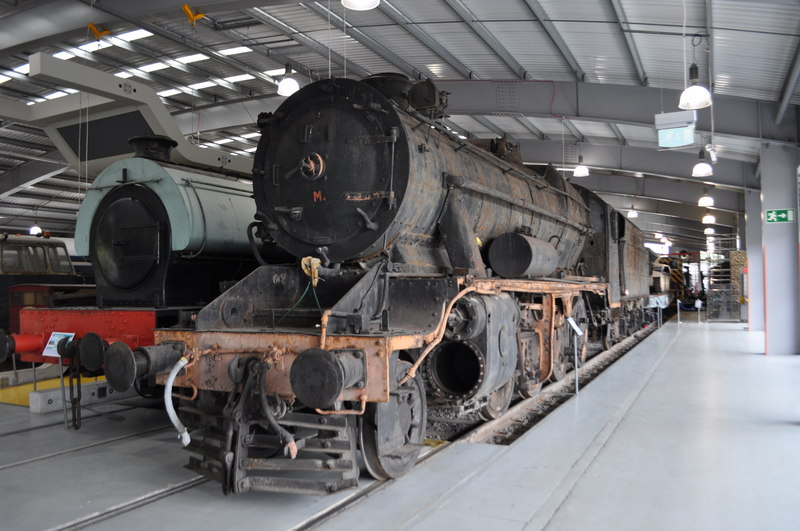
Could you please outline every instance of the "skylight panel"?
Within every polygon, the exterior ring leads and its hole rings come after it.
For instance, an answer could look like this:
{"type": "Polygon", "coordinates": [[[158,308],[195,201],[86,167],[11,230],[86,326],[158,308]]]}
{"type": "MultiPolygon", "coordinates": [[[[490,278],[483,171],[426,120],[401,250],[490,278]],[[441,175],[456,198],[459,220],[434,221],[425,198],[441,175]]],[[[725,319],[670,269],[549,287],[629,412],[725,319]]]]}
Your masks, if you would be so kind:
{"type": "Polygon", "coordinates": [[[223,55],[233,55],[250,52],[253,50],[251,48],[244,46],[239,47],[231,48],[228,49],[220,50],[218,52],[223,55]]]}
{"type": "Polygon", "coordinates": [[[209,57],[203,54],[195,54],[192,55],[181,57],[174,59],[180,62],[186,64],[192,63],[209,59],[209,57]]]}
{"type": "Polygon", "coordinates": [[[206,81],[198,83],[190,85],[189,84],[189,88],[197,90],[208,88],[216,85],[217,84],[211,81],[206,81]]]}
{"type": "Polygon", "coordinates": [[[135,30],[124,33],[117,35],[117,37],[128,42],[151,36],[154,34],[146,30],[142,29],[135,30]]]}
{"type": "Polygon", "coordinates": [[[250,80],[255,79],[255,77],[249,74],[240,74],[242,75],[238,75],[224,78],[224,80],[233,83],[250,80]]]}

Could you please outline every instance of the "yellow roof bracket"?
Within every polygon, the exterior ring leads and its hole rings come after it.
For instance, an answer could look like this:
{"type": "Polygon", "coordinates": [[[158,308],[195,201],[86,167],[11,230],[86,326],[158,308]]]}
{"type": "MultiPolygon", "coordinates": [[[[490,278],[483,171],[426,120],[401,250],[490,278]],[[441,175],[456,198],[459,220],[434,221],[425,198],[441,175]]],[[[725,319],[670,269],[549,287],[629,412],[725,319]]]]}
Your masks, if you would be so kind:
{"type": "Polygon", "coordinates": [[[189,5],[188,3],[184,3],[181,7],[182,10],[186,15],[189,22],[192,26],[196,26],[196,21],[206,17],[204,14],[199,12],[195,13],[189,5]]]}
{"type": "Polygon", "coordinates": [[[110,34],[110,30],[101,30],[96,27],[92,22],[89,22],[88,25],[89,30],[91,31],[94,36],[96,40],[100,40],[103,36],[110,34]]]}

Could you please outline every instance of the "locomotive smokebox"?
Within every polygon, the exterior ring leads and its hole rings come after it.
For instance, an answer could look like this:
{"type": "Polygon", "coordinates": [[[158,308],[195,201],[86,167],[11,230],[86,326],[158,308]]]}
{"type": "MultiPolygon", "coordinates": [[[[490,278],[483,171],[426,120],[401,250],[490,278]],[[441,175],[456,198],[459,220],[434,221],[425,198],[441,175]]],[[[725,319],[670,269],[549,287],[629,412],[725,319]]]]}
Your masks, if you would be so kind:
{"type": "Polygon", "coordinates": [[[124,392],[134,385],[135,379],[153,376],[158,373],[165,371],[177,363],[184,351],[184,343],[176,342],[164,343],[154,346],[139,347],[132,351],[124,342],[116,342],[109,346],[105,353],[105,372],[107,380],[113,389],[118,392],[124,392]]]}
{"type": "Polygon", "coordinates": [[[312,408],[323,409],[327,408],[335,402],[344,390],[355,385],[362,387],[365,373],[364,362],[364,353],[360,351],[348,351],[336,353],[317,348],[311,348],[302,352],[294,361],[290,370],[290,381],[293,392],[302,403],[312,408]]]}
{"type": "Polygon", "coordinates": [[[558,266],[558,253],[551,243],[532,237],[517,233],[506,233],[495,239],[489,251],[489,262],[494,271],[501,276],[507,278],[526,278],[543,277],[551,275],[558,266]]]}

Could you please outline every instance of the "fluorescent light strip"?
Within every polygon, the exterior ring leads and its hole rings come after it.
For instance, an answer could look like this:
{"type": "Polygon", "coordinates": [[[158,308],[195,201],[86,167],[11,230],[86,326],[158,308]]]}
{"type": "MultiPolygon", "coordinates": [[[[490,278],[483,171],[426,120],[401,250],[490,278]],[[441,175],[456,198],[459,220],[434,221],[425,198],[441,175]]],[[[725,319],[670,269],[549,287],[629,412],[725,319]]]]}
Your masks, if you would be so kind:
{"type": "Polygon", "coordinates": [[[189,84],[189,88],[196,90],[198,90],[208,88],[216,85],[217,84],[211,81],[206,81],[198,83],[190,85],[189,84]]]}
{"type": "Polygon", "coordinates": [[[168,68],[167,64],[158,62],[138,67],[141,70],[145,72],[151,72],[160,70],[168,68]]]}
{"type": "Polygon", "coordinates": [[[250,153],[255,152],[257,149],[257,147],[251,147],[253,148],[248,148],[244,150],[245,152],[250,153]]]}
{"type": "Polygon", "coordinates": [[[4,83],[10,80],[12,78],[2,75],[0,75],[0,84],[4,83]]]}
{"type": "Polygon", "coordinates": [[[104,41],[95,41],[97,42],[92,42],[84,44],[77,47],[80,49],[87,52],[91,52],[114,46],[110,42],[104,41]]]}
{"type": "Polygon", "coordinates": [[[127,79],[134,76],[133,75],[132,73],[126,72],[122,71],[124,72],[120,72],[113,74],[117,77],[124,78],[122,79],[127,79]]]}
{"type": "Polygon", "coordinates": [[[242,47],[238,47],[221,50],[217,52],[223,55],[233,55],[250,52],[252,51],[252,49],[243,45],[242,47]]]}
{"type": "Polygon", "coordinates": [[[168,97],[176,95],[181,93],[181,91],[176,89],[167,89],[169,90],[162,91],[157,93],[158,96],[164,97],[168,97]]]}
{"type": "Polygon", "coordinates": [[[234,141],[232,138],[223,138],[225,139],[213,140],[214,143],[219,144],[225,144],[230,143],[234,141]]]}
{"type": "Polygon", "coordinates": [[[152,33],[146,30],[142,29],[135,30],[124,33],[117,35],[117,37],[128,42],[129,42],[154,35],[152,33]]]}
{"type": "Polygon", "coordinates": [[[71,59],[75,57],[75,55],[69,52],[66,51],[63,51],[53,54],[53,57],[63,60],[67,60],[71,59]]]}
{"type": "Polygon", "coordinates": [[[250,80],[255,79],[255,77],[249,74],[240,74],[242,75],[233,76],[225,78],[223,79],[226,81],[233,83],[250,80]]]}
{"type": "Polygon", "coordinates": [[[19,73],[22,74],[28,74],[29,72],[30,67],[29,63],[25,63],[25,64],[13,68],[14,71],[19,73]]]}
{"type": "Polygon", "coordinates": [[[209,57],[203,54],[196,54],[192,55],[182,57],[175,58],[175,60],[184,64],[188,64],[209,59],[209,57]]]}
{"type": "Polygon", "coordinates": [[[246,139],[253,138],[261,135],[259,134],[261,133],[255,132],[251,133],[248,133],[240,135],[241,137],[246,139]]]}
{"type": "Polygon", "coordinates": [[[69,95],[65,92],[59,91],[45,95],[44,97],[46,100],[50,100],[55,99],[69,95]]]}

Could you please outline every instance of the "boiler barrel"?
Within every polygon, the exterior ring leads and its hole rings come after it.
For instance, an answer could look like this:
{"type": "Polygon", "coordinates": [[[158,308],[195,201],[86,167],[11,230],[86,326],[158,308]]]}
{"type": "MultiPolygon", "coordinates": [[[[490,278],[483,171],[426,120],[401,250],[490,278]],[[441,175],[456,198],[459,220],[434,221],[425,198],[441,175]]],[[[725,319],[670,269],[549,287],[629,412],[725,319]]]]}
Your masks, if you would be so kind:
{"type": "Polygon", "coordinates": [[[439,217],[447,200],[455,201],[456,194],[474,235],[486,244],[504,233],[524,232],[541,240],[554,242],[559,267],[574,267],[588,227],[588,211],[580,195],[559,177],[554,180],[531,176],[486,152],[441,131],[435,125],[399,109],[374,88],[365,83],[345,79],[325,80],[306,86],[285,101],[273,116],[263,121],[264,130],[254,164],[255,198],[272,237],[283,247],[296,256],[319,255],[321,248],[332,262],[366,258],[381,252],[387,244],[399,249],[435,245],[439,217]]]}

